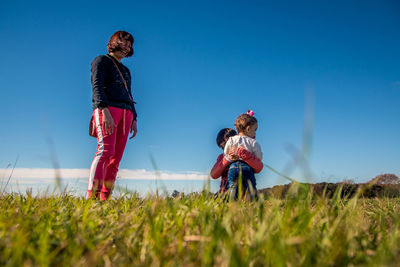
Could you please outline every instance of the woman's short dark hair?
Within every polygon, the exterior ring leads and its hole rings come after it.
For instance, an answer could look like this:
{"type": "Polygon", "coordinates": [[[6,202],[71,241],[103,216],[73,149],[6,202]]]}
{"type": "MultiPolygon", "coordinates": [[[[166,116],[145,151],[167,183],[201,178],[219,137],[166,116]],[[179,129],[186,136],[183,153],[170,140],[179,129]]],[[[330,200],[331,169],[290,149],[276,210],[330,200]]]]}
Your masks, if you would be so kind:
{"type": "Polygon", "coordinates": [[[238,135],[234,129],[230,128],[224,128],[220,130],[217,136],[216,141],[217,145],[220,147],[221,144],[227,139],[232,136],[238,135]]]}
{"type": "Polygon", "coordinates": [[[251,126],[257,123],[257,119],[255,117],[248,114],[242,114],[238,116],[235,122],[235,127],[238,132],[241,133],[245,132],[247,127],[250,126],[251,126]]]}
{"type": "Polygon", "coordinates": [[[129,57],[133,55],[134,53],[133,46],[134,40],[133,36],[129,33],[125,31],[116,31],[111,37],[107,45],[107,51],[110,53],[116,51],[121,50],[120,44],[122,40],[125,40],[130,41],[131,45],[131,48],[127,56],[125,57],[129,57]]]}

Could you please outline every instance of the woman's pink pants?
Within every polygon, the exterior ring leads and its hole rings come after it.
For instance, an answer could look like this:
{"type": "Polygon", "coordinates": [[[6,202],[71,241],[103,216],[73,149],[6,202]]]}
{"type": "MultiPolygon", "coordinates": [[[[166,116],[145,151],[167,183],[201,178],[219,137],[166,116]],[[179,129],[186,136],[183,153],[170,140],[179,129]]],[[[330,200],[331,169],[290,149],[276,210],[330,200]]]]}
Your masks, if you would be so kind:
{"type": "Polygon", "coordinates": [[[106,200],[111,196],[119,166],[126,144],[128,138],[131,125],[133,119],[133,115],[131,111],[109,106],[108,108],[113,118],[115,125],[114,130],[112,134],[106,134],[102,126],[103,116],[100,109],[94,109],[93,114],[97,132],[97,142],[98,144],[96,153],[90,168],[88,186],[88,198],[93,197],[100,198],[100,200],[106,200]]]}

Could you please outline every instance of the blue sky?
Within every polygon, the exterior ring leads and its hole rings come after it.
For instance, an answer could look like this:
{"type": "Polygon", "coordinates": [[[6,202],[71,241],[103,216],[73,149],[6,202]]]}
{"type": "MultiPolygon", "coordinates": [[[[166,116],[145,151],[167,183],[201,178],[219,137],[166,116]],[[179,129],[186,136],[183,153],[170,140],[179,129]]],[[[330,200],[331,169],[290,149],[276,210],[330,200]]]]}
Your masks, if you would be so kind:
{"type": "MultiPolygon", "coordinates": [[[[135,56],[123,61],[133,74],[133,94],[137,104],[139,134],[133,141],[129,141],[120,168],[153,170],[150,155],[154,158],[158,169],[173,173],[192,172],[207,173],[220,152],[215,143],[216,134],[222,127],[232,127],[236,116],[250,108],[254,110],[259,123],[257,138],[264,152],[264,162],[281,171],[288,171],[292,156],[287,147],[302,148],[305,111],[310,110],[313,118],[309,160],[313,181],[339,181],[345,179],[365,181],[381,173],[400,173],[400,48],[400,2],[396,1],[120,1],[116,4],[108,1],[17,1],[3,0],[0,5],[0,29],[2,56],[0,67],[0,83],[2,103],[0,141],[0,167],[5,167],[19,156],[17,168],[52,168],[52,157],[46,138],[51,138],[59,167],[67,169],[88,169],[94,155],[96,143],[87,133],[91,107],[90,63],[97,55],[106,53],[106,44],[113,32],[124,29],[135,36],[135,56]],[[307,98],[314,98],[311,105],[305,104],[307,98]]],[[[260,187],[285,182],[265,169],[257,178],[260,187]]],[[[300,171],[285,173],[301,178],[304,174],[300,171]]]]}

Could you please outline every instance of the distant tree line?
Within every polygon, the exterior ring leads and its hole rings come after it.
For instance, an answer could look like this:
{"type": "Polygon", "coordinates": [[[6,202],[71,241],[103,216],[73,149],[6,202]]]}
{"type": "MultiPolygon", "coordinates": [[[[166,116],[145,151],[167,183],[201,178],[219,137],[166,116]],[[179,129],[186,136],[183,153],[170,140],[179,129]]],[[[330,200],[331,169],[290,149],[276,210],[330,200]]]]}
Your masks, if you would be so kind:
{"type": "Polygon", "coordinates": [[[311,191],[313,195],[320,196],[332,197],[339,193],[341,198],[350,198],[355,196],[359,192],[360,197],[370,198],[381,197],[400,197],[400,178],[393,174],[380,174],[366,183],[360,183],[356,184],[353,180],[345,180],[340,183],[321,183],[311,184],[307,183],[279,185],[271,188],[267,188],[259,190],[259,193],[271,197],[280,198],[284,198],[292,194],[297,194],[303,191],[311,191]]]}

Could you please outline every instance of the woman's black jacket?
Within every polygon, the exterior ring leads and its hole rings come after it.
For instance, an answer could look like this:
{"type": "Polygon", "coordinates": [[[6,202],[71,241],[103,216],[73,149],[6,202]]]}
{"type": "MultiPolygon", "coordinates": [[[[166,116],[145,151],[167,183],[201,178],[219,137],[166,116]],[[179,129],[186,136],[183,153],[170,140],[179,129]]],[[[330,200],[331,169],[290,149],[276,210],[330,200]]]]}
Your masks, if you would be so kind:
{"type": "Polygon", "coordinates": [[[135,121],[137,117],[137,114],[134,105],[129,96],[133,99],[131,91],[131,77],[129,69],[109,55],[100,55],[94,59],[91,65],[91,78],[93,94],[92,97],[93,109],[99,108],[101,109],[110,106],[124,109],[131,110],[135,121]],[[113,61],[116,63],[126,82],[129,90],[129,94],[126,89],[122,78],[113,61]]]}

